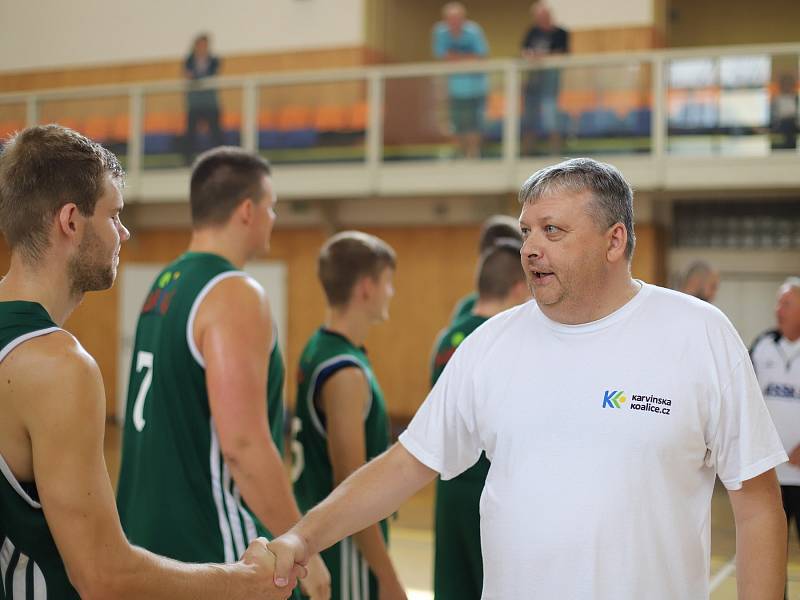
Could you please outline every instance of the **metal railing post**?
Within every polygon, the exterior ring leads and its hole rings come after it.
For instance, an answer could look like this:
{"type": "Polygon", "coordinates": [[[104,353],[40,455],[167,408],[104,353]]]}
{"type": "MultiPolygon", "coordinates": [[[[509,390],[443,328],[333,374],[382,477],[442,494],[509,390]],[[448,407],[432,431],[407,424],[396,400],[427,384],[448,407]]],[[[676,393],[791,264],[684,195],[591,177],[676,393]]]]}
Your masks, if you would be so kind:
{"type": "Polygon", "coordinates": [[[667,104],[666,100],[665,61],[663,54],[659,54],[654,57],[652,61],[653,68],[652,77],[652,90],[653,106],[651,114],[651,131],[652,145],[651,152],[653,158],[659,161],[666,155],[667,133],[667,119],[668,117],[666,108],[667,104]]]}
{"type": "Polygon", "coordinates": [[[29,127],[35,126],[38,122],[39,114],[38,100],[36,95],[30,95],[26,100],[26,126],[29,127]]]}
{"type": "Polygon", "coordinates": [[[504,162],[509,166],[513,166],[519,156],[520,136],[521,127],[520,120],[521,113],[520,106],[520,66],[515,62],[510,62],[504,70],[504,80],[505,110],[503,124],[502,157],[504,162]]]}
{"type": "Polygon", "coordinates": [[[384,80],[382,74],[376,70],[370,70],[367,81],[367,95],[368,113],[366,137],[365,143],[366,147],[366,164],[368,168],[371,190],[376,191],[378,181],[380,165],[382,161],[383,129],[384,80]]]}
{"type": "Polygon", "coordinates": [[[249,80],[244,83],[242,106],[241,139],[241,147],[251,152],[257,151],[258,147],[258,89],[254,80],[249,80]]]}
{"type": "Polygon", "coordinates": [[[138,178],[142,175],[143,164],[144,142],[143,126],[144,116],[144,101],[142,88],[135,87],[130,90],[129,107],[128,155],[128,172],[138,178]]]}

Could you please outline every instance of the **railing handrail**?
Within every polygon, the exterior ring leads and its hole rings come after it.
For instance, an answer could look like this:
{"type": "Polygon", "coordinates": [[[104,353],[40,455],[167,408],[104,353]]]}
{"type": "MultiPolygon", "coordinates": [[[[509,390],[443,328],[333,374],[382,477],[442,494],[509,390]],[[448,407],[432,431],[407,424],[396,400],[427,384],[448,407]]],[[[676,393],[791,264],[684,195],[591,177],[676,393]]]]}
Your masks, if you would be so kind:
{"type": "Polygon", "coordinates": [[[133,93],[183,92],[189,89],[230,89],[252,84],[259,86],[280,85],[296,85],[353,81],[366,81],[375,76],[386,79],[446,75],[479,71],[483,73],[501,72],[509,68],[532,70],[563,67],[585,67],[639,63],[691,58],[719,58],[729,56],[764,54],[800,54],[800,43],[783,43],[654,50],[549,56],[533,61],[517,58],[495,58],[461,62],[422,62],[398,64],[260,73],[234,76],[221,76],[191,83],[183,79],[161,80],[0,93],[0,104],[24,103],[33,96],[40,101],[67,100],[129,96],[133,93]]]}

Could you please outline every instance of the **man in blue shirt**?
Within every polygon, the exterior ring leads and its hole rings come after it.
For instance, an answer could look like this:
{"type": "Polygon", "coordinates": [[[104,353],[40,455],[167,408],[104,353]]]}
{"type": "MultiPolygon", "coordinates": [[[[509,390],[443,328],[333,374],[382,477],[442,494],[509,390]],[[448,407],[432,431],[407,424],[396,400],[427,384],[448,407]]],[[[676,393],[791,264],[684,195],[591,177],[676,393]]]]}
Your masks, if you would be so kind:
{"type": "MultiPolygon", "coordinates": [[[[482,122],[488,85],[486,73],[466,73],[448,76],[448,89],[450,100],[450,116],[453,130],[458,140],[460,149],[465,158],[480,158],[482,122]]],[[[488,55],[488,46],[482,28],[476,23],[466,19],[466,10],[460,2],[451,2],[444,5],[442,12],[444,18],[433,27],[433,54],[437,59],[452,61],[473,60],[488,55]]]]}

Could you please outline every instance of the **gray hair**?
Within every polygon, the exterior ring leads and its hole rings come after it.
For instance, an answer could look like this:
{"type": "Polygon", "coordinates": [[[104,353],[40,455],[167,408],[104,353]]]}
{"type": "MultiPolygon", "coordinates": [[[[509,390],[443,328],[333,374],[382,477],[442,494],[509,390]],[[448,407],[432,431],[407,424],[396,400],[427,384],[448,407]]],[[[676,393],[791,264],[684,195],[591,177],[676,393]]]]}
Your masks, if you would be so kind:
{"type": "Polygon", "coordinates": [[[626,259],[631,261],[635,245],[635,238],[633,216],[633,191],[618,169],[608,164],[587,158],[574,158],[537,171],[522,186],[519,193],[519,204],[532,203],[541,198],[562,191],[578,194],[588,191],[594,196],[589,211],[590,215],[601,228],[608,228],[621,222],[627,230],[626,259]]]}
{"type": "Polygon", "coordinates": [[[780,285],[781,289],[788,288],[793,288],[800,293],[800,277],[796,276],[790,276],[780,285]]]}

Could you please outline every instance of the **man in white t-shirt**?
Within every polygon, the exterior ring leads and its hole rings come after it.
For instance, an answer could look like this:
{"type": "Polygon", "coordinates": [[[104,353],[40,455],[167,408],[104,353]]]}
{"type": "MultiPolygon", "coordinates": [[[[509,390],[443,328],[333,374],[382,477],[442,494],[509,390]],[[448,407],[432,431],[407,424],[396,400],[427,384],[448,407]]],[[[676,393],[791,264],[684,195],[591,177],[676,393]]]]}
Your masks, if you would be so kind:
{"type": "Polygon", "coordinates": [[[744,345],[723,313],[706,302],[631,279],[630,264],[634,246],[632,191],[616,168],[588,159],[573,159],[535,173],[521,188],[522,263],[535,300],[491,318],[462,343],[397,445],[352,475],[292,529],[269,545],[277,557],[276,584],[292,566],[345,536],[389,515],[409,496],[438,475],[448,480],[472,466],[484,450],[491,463],[480,506],[485,600],[541,598],[564,600],[691,600],[707,598],[710,567],[710,501],[717,474],[728,489],[737,528],[737,575],[740,598],[778,600],[785,576],[786,525],[774,468],[787,458],[768,413],[744,345]]]}
{"type": "Polygon", "coordinates": [[[800,277],[790,277],[779,288],[776,310],[777,329],[767,331],[760,335],[752,345],[751,354],[754,368],[768,408],[789,458],[789,463],[780,465],[776,469],[781,488],[784,509],[788,526],[794,520],[800,536],[800,277]]]}

